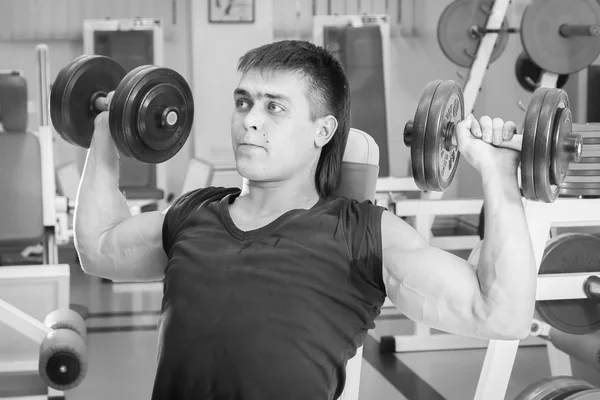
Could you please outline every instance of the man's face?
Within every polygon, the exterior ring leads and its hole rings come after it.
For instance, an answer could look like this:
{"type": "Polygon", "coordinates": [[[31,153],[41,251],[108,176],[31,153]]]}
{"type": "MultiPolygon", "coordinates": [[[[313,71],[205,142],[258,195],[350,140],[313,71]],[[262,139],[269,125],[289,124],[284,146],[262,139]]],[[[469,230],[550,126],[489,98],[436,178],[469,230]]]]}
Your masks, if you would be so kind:
{"type": "Polygon", "coordinates": [[[319,120],[312,122],[310,116],[310,108],[307,96],[307,83],[301,74],[293,72],[282,72],[251,70],[243,75],[234,93],[235,106],[232,114],[231,125],[232,144],[236,161],[238,174],[251,181],[267,183],[283,181],[315,171],[311,168],[316,162],[320,153],[319,145],[314,141],[320,129],[319,120]]]}

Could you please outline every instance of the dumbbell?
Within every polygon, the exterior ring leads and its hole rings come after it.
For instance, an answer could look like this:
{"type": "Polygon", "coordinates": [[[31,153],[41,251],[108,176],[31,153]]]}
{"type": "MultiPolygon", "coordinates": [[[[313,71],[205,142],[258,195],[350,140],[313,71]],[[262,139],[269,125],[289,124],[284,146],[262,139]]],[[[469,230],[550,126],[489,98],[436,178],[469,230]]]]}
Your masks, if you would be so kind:
{"type": "Polygon", "coordinates": [[[194,115],[194,105],[191,89],[183,77],[175,71],[167,68],[151,65],[140,66],[127,73],[119,63],[110,57],[98,55],[83,55],[74,59],[59,71],[52,87],[50,97],[50,113],[54,129],[68,143],[89,149],[93,135],[95,118],[101,111],[109,111],[109,126],[111,135],[119,151],[124,155],[141,162],[155,164],[163,162],[171,158],[182,148],[190,134],[194,115]],[[113,98],[108,105],[107,94],[114,90],[113,98]]]}
{"type": "MultiPolygon", "coordinates": [[[[559,194],[560,187],[565,180],[570,162],[579,162],[582,150],[582,136],[572,132],[572,118],[567,94],[563,89],[540,87],[534,91],[525,118],[522,135],[515,135],[511,141],[504,142],[498,146],[521,151],[521,181],[523,196],[529,200],[549,203],[555,201],[559,194]]],[[[404,131],[404,142],[411,150],[411,157],[413,176],[416,184],[422,191],[444,191],[452,183],[460,157],[459,149],[452,141],[456,125],[465,118],[463,90],[457,83],[451,80],[433,80],[426,85],[417,107],[414,118],[406,123],[404,131]]]]}

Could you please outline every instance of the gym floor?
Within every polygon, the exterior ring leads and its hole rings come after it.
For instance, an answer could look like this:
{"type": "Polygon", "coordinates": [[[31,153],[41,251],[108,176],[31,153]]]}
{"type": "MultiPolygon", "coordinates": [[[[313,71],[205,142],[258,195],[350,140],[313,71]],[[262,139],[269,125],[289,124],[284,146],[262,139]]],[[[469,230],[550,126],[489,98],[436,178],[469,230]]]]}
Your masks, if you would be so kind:
{"type": "MultiPolygon", "coordinates": [[[[109,398],[115,400],[146,399],[150,397],[156,364],[157,331],[156,324],[162,296],[160,287],[154,284],[117,284],[107,283],[83,273],[75,260],[75,254],[73,250],[61,253],[61,262],[68,262],[71,266],[71,302],[89,307],[90,316],[87,321],[89,369],[86,378],[80,386],[67,393],[67,400],[103,400],[109,398]]],[[[383,335],[396,335],[411,334],[414,325],[393,308],[385,308],[376,322],[376,327],[369,335],[365,343],[360,386],[360,399],[395,400],[436,400],[440,399],[465,400],[474,396],[486,349],[384,354],[379,354],[379,338],[383,335]]],[[[527,385],[550,376],[546,347],[520,347],[505,399],[513,400],[527,385]]],[[[600,377],[587,375],[592,379],[600,377]]]]}

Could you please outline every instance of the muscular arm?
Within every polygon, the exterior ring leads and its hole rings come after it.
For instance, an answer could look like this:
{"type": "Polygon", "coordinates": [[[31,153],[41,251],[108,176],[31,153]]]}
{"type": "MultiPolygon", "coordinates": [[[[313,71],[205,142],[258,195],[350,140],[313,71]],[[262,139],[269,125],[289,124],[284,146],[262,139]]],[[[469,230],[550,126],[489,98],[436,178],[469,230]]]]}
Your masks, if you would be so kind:
{"type": "Polygon", "coordinates": [[[95,131],[87,157],[78,192],[74,220],[74,241],[83,270],[89,274],[118,281],[146,281],[161,280],[167,258],[162,246],[162,226],[164,214],[160,212],[150,212],[132,216],[125,197],[118,188],[118,153],[108,130],[108,124],[101,119],[108,119],[104,112],[97,118],[95,131]]]}
{"type": "Polygon", "coordinates": [[[408,225],[391,213],[385,211],[382,218],[382,234],[384,257],[383,275],[389,299],[409,318],[437,329],[452,333],[489,339],[522,339],[528,335],[535,301],[536,278],[535,263],[522,203],[515,177],[485,170],[482,174],[486,208],[485,235],[478,264],[474,267],[466,261],[447,252],[432,247],[408,225]]]}

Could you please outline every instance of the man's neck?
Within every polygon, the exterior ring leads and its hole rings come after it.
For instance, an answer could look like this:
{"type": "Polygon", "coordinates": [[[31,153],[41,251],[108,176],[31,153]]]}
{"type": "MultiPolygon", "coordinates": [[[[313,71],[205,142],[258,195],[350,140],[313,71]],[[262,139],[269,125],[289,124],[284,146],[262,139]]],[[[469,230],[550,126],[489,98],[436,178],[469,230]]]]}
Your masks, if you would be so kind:
{"type": "Polygon", "coordinates": [[[244,210],[252,215],[265,216],[276,214],[281,214],[293,209],[308,209],[315,205],[319,200],[319,196],[314,186],[314,182],[306,183],[291,182],[271,183],[267,185],[259,182],[254,182],[244,179],[243,182],[242,192],[238,198],[240,205],[244,210]]]}

